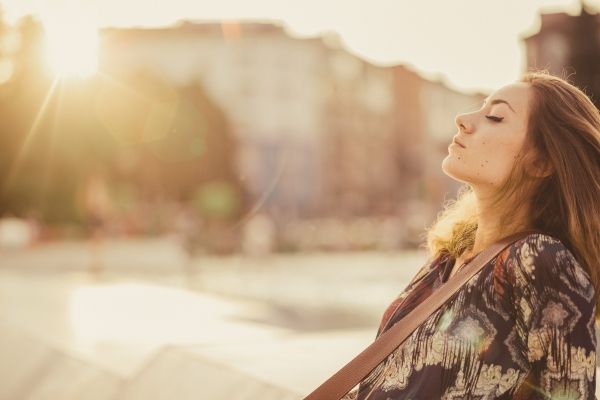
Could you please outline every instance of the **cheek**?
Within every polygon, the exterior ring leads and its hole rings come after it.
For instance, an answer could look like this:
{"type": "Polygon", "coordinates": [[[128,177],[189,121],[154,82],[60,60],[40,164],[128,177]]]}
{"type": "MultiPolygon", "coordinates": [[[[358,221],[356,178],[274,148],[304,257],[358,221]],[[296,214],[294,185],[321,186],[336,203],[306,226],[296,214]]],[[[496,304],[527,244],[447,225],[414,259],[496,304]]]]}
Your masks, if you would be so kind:
{"type": "Polygon", "coordinates": [[[515,160],[518,155],[518,149],[516,149],[513,143],[487,143],[482,145],[481,150],[476,155],[475,166],[480,172],[482,174],[488,177],[495,182],[501,181],[508,176],[513,167],[515,160]]]}
{"type": "Polygon", "coordinates": [[[477,152],[481,154],[491,155],[495,159],[509,159],[518,153],[519,148],[518,144],[519,140],[511,135],[499,133],[494,135],[486,135],[487,137],[480,140],[477,144],[477,152]],[[502,138],[498,137],[502,135],[502,138]]]}

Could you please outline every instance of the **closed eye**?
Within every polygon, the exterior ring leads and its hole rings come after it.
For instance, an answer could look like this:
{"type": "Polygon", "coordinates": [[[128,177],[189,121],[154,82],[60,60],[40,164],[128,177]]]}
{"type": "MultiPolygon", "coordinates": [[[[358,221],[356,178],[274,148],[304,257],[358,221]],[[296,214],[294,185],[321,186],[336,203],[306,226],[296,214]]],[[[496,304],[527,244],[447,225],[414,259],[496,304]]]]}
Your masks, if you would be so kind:
{"type": "Polygon", "coordinates": [[[504,119],[503,117],[499,117],[486,115],[486,119],[487,118],[493,121],[498,122],[502,121],[504,119]]]}

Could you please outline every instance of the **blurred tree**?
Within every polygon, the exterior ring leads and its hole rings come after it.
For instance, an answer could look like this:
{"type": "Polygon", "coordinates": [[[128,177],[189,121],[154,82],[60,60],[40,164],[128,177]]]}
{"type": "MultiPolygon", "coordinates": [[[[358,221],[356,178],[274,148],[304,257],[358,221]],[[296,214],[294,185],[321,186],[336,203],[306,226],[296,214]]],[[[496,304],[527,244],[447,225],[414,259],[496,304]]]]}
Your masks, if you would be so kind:
{"type": "MultiPolygon", "coordinates": [[[[217,220],[220,228],[236,222],[242,213],[245,196],[235,169],[237,143],[223,111],[208,95],[199,82],[178,88],[146,71],[130,71],[112,75],[102,74],[86,79],[50,76],[44,58],[44,39],[42,25],[32,17],[26,17],[19,24],[20,46],[14,56],[15,71],[10,80],[0,88],[0,214],[9,213],[25,216],[32,211],[46,223],[54,224],[90,222],[90,217],[82,199],[92,177],[106,183],[106,196],[113,196],[113,189],[127,188],[129,198],[141,203],[153,205],[141,212],[162,219],[170,217],[157,208],[170,202],[187,203],[203,218],[217,220]],[[201,207],[197,207],[198,193],[202,193],[201,207]]],[[[127,213],[136,207],[128,204],[127,213]]],[[[145,223],[153,218],[142,218],[145,223]]]]}
{"type": "Polygon", "coordinates": [[[224,112],[210,97],[199,81],[183,86],[173,86],[148,70],[122,71],[110,70],[111,78],[104,78],[104,87],[99,92],[96,109],[99,118],[117,141],[122,143],[117,162],[120,181],[132,183],[139,188],[138,198],[145,202],[154,204],[154,208],[160,207],[159,203],[166,201],[177,202],[191,208],[203,221],[218,220],[218,229],[237,222],[241,216],[247,196],[238,176],[235,165],[238,144],[224,112]]]}
{"type": "Polygon", "coordinates": [[[225,115],[221,109],[210,99],[201,85],[197,83],[177,89],[179,103],[169,133],[159,140],[144,143],[145,149],[161,162],[162,179],[165,184],[165,188],[173,198],[189,201],[194,197],[198,186],[216,180],[234,182],[236,178],[234,162],[237,151],[237,145],[225,115]]]}
{"type": "Polygon", "coordinates": [[[24,17],[17,28],[21,43],[14,56],[15,69],[11,79],[0,87],[0,212],[24,216],[33,212],[46,223],[81,223],[85,217],[77,207],[76,194],[90,172],[97,169],[98,165],[110,164],[115,148],[113,139],[109,136],[94,115],[92,106],[96,85],[93,79],[82,80],[60,79],[51,76],[46,65],[44,55],[44,34],[42,25],[32,17],[24,17]]]}
{"type": "Polygon", "coordinates": [[[107,82],[98,97],[95,111],[116,140],[123,144],[120,154],[119,171],[124,178],[138,182],[148,198],[169,198],[181,201],[191,201],[199,185],[216,180],[236,182],[235,160],[237,151],[237,143],[224,112],[209,96],[199,82],[181,87],[173,86],[148,71],[139,70],[116,73],[112,71],[118,84],[107,82]]]}
{"type": "Polygon", "coordinates": [[[26,178],[32,171],[39,172],[37,164],[40,158],[33,154],[36,150],[32,143],[35,137],[38,112],[43,103],[51,83],[42,67],[43,30],[40,23],[32,17],[25,17],[18,23],[17,30],[20,40],[20,45],[14,56],[14,71],[11,79],[0,87],[0,189],[0,209],[1,213],[12,212],[18,215],[33,206],[34,198],[29,194],[35,191],[36,185],[31,179],[26,178]]]}
{"type": "Polygon", "coordinates": [[[10,27],[5,19],[5,14],[2,5],[0,5],[0,45],[1,43],[0,50],[0,57],[4,58],[7,55],[8,51],[6,44],[6,42],[10,34],[10,27]]]}

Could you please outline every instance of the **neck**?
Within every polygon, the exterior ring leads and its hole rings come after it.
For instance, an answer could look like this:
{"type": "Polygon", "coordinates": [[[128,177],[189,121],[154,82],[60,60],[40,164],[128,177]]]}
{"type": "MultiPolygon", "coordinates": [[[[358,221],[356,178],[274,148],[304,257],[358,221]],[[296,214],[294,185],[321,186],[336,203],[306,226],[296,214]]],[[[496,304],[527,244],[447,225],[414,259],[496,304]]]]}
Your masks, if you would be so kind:
{"type": "Polygon", "coordinates": [[[516,210],[515,218],[510,218],[513,223],[507,224],[501,224],[500,220],[501,216],[496,207],[493,207],[489,193],[474,188],[476,201],[477,219],[478,223],[473,250],[469,253],[472,255],[481,251],[493,243],[500,238],[525,229],[528,225],[527,222],[527,210],[525,206],[516,210]]]}

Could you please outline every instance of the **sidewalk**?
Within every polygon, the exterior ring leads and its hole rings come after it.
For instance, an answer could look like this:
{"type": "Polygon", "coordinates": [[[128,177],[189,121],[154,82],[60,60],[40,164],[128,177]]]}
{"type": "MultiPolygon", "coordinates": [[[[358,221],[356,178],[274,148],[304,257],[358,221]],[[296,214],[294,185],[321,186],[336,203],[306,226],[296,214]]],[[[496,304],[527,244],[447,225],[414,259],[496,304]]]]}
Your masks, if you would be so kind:
{"type": "Polygon", "coordinates": [[[92,390],[98,399],[190,399],[211,393],[210,399],[232,398],[233,385],[237,385],[234,391],[239,399],[300,399],[372,341],[373,330],[339,331],[307,334],[240,320],[250,313],[258,314],[262,311],[260,305],[144,283],[124,281],[98,285],[87,282],[85,277],[74,273],[40,278],[26,277],[2,272],[0,282],[1,347],[0,375],[10,378],[12,385],[0,384],[0,398],[35,398],[81,398],[76,395],[92,390]],[[239,391],[249,393],[246,397],[239,395],[239,391]]]}
{"type": "Polygon", "coordinates": [[[0,258],[0,323],[4,328],[0,343],[7,355],[0,363],[0,375],[10,376],[15,385],[0,385],[0,398],[26,398],[34,392],[37,399],[79,398],[76,393],[98,393],[97,399],[197,399],[200,393],[211,399],[229,398],[250,399],[300,399],[372,342],[382,310],[399,290],[386,262],[388,256],[357,255],[349,256],[316,255],[296,257],[282,256],[251,260],[238,257],[204,257],[193,260],[191,274],[182,273],[185,259],[174,242],[167,239],[107,242],[104,255],[107,267],[97,281],[88,273],[89,250],[83,243],[64,243],[41,247],[25,252],[4,252],[0,258]],[[383,284],[370,276],[375,272],[391,278],[383,284]],[[365,296],[355,296],[365,288],[371,291],[365,296]],[[370,271],[364,272],[364,265],[370,265],[370,271]]]}
{"type": "MultiPolygon", "coordinates": [[[[278,255],[254,258],[241,256],[218,257],[202,255],[191,260],[187,259],[174,239],[167,237],[152,239],[109,240],[103,245],[102,258],[104,267],[100,275],[100,282],[126,278],[185,288],[191,291],[221,295],[231,299],[267,302],[271,305],[268,324],[278,323],[283,326],[302,331],[337,329],[372,328],[378,324],[383,311],[398,294],[425,260],[424,253],[415,251],[392,253],[367,252],[363,253],[278,255]]],[[[66,242],[35,248],[25,252],[6,252],[0,254],[0,270],[30,275],[50,275],[58,273],[90,271],[91,257],[90,249],[86,243],[66,242]]]]}

